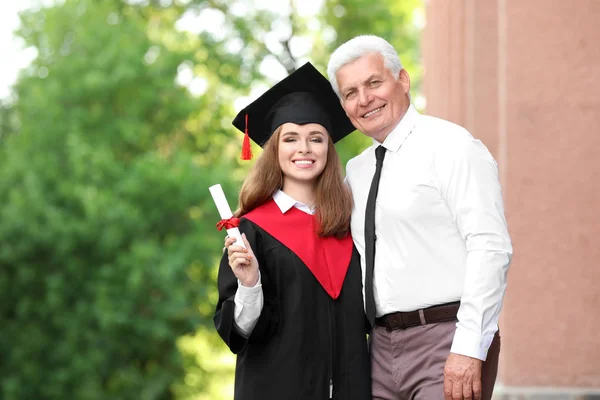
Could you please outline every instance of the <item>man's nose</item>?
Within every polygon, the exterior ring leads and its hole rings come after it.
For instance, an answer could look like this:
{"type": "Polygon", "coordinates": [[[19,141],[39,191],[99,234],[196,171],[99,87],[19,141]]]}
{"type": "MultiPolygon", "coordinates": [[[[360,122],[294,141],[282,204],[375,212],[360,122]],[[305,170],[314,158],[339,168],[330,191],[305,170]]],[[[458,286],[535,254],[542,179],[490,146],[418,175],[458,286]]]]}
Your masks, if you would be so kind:
{"type": "Polygon", "coordinates": [[[371,101],[371,97],[368,92],[369,91],[364,90],[360,90],[358,93],[358,97],[359,103],[361,106],[367,105],[371,101]]]}

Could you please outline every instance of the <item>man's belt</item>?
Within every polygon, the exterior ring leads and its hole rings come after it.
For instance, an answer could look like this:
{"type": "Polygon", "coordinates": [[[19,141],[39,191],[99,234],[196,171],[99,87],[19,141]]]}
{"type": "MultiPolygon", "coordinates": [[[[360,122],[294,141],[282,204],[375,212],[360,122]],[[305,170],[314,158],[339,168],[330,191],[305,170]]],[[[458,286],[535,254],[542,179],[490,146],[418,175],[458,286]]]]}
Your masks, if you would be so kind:
{"type": "Polygon", "coordinates": [[[429,324],[456,320],[460,302],[453,302],[409,312],[399,312],[391,313],[375,319],[375,324],[384,327],[389,331],[429,324]]]}

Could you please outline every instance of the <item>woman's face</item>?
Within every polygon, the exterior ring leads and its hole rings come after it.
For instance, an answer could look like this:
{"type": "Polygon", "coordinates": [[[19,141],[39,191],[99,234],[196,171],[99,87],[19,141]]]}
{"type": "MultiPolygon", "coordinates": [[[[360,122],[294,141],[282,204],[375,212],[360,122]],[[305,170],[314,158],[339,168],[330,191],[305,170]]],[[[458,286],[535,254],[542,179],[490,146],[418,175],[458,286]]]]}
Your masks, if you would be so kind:
{"type": "Polygon", "coordinates": [[[286,123],[281,126],[278,147],[278,158],[280,167],[283,173],[284,182],[310,183],[314,184],[326,166],[329,140],[327,130],[319,124],[313,123],[299,125],[292,123],[286,123]]]}

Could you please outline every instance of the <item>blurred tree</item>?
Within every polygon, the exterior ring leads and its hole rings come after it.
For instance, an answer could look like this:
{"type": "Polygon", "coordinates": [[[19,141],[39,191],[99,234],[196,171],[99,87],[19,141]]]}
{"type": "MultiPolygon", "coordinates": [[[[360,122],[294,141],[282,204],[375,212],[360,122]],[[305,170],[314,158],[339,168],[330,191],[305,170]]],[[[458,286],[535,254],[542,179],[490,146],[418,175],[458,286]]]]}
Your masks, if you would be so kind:
{"type": "Polygon", "coordinates": [[[10,113],[11,107],[0,103],[0,146],[2,146],[4,137],[8,136],[9,132],[12,131],[10,124],[10,113]]]}
{"type": "Polygon", "coordinates": [[[413,81],[413,88],[419,90],[421,75],[419,38],[420,28],[418,19],[422,12],[422,0],[405,0],[400,2],[393,0],[372,1],[368,0],[328,0],[325,4],[325,11],[322,18],[336,33],[334,41],[328,42],[327,52],[326,56],[338,45],[359,34],[373,34],[383,37],[393,45],[399,54],[404,66],[409,72],[413,81]]]}
{"type": "Polygon", "coordinates": [[[232,191],[226,171],[214,170],[210,176],[185,143],[191,139],[185,128],[191,112],[198,108],[198,101],[174,82],[178,68],[193,55],[188,50],[171,48],[148,28],[169,30],[172,42],[178,40],[170,10],[141,9],[112,1],[72,0],[60,5],[23,14],[20,34],[39,54],[16,84],[17,100],[11,111],[20,121],[18,133],[2,138],[0,149],[0,300],[0,399],[173,399],[172,384],[184,376],[184,360],[177,348],[177,338],[194,332],[200,324],[209,325],[212,311],[210,292],[214,293],[215,250],[220,248],[222,240],[213,233],[215,219],[207,189],[213,179],[220,179],[232,191]]]}
{"type": "MultiPolygon", "coordinates": [[[[328,55],[339,43],[359,33],[376,33],[389,39],[397,48],[418,92],[419,81],[417,29],[412,22],[414,10],[421,6],[418,0],[403,1],[325,0],[321,14],[307,11],[297,2],[272,2],[256,0],[65,0],[52,7],[24,12],[19,35],[39,53],[32,65],[22,73],[15,87],[15,102],[0,106],[0,327],[0,399],[214,399],[231,392],[233,359],[215,334],[210,320],[216,301],[216,267],[223,239],[213,228],[218,217],[206,187],[221,182],[233,206],[236,191],[249,165],[238,160],[242,136],[230,126],[241,96],[248,102],[263,85],[270,85],[309,59],[324,73],[328,55]]],[[[336,145],[344,162],[370,144],[370,140],[357,133],[336,145]]]]}

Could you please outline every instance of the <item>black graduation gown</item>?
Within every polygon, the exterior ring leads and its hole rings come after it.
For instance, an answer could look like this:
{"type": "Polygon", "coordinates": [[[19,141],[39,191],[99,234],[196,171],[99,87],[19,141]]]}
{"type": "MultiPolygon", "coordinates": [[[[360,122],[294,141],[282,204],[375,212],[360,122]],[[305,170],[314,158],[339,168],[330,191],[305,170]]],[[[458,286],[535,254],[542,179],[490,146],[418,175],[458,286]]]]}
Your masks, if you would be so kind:
{"type": "Polygon", "coordinates": [[[330,399],[330,382],[333,382],[333,400],[360,400],[371,399],[370,363],[366,339],[366,319],[364,315],[360,261],[357,250],[352,246],[352,255],[339,297],[334,300],[323,288],[309,269],[296,254],[252,221],[242,218],[239,227],[241,232],[245,233],[259,263],[264,299],[264,305],[258,321],[249,338],[242,337],[234,327],[234,298],[237,287],[237,281],[228,263],[227,253],[221,260],[218,278],[219,299],[214,318],[215,328],[237,358],[235,380],[235,400],[308,400],[330,399]]]}

